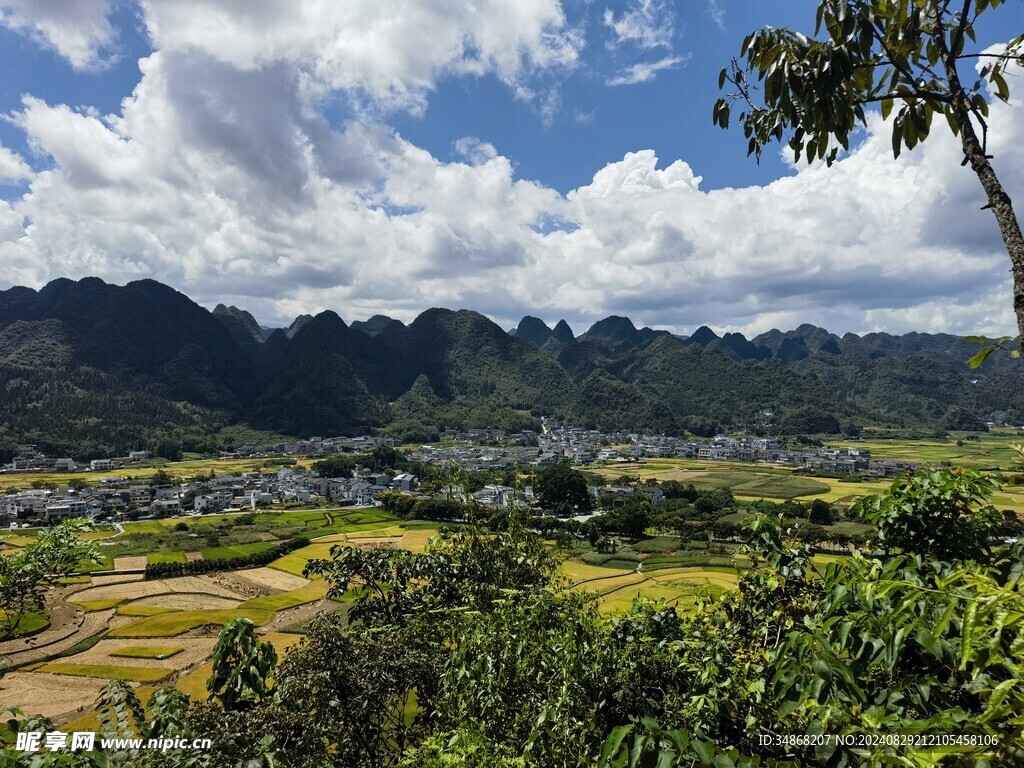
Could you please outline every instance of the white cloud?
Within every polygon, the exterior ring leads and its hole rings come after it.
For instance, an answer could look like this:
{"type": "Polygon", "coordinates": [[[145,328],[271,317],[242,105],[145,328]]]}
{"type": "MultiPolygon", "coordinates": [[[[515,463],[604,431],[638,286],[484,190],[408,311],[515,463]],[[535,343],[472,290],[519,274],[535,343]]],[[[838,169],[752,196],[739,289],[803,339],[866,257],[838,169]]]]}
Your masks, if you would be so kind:
{"type": "Polygon", "coordinates": [[[659,0],[632,0],[629,10],[617,18],[612,10],[606,9],[604,13],[604,24],[614,32],[616,44],[629,43],[644,49],[663,48],[672,49],[675,16],[670,3],[659,0]]]}
{"type": "Polygon", "coordinates": [[[723,31],[725,30],[725,11],[716,0],[707,0],[707,14],[718,28],[723,31]]]}
{"type": "MultiPolygon", "coordinates": [[[[23,198],[0,204],[0,284],[41,285],[54,277],[96,275],[116,283],[147,276],[165,281],[210,305],[223,301],[243,306],[265,321],[285,322],[296,314],[332,307],[351,320],[380,312],[408,320],[429,306],[473,306],[510,325],[527,312],[554,320],[564,316],[579,330],[605,314],[627,314],[639,323],[685,331],[704,323],[746,333],[811,322],[836,330],[937,330],[1000,333],[1014,328],[1005,251],[976,179],[960,162],[955,138],[938,129],[927,143],[893,161],[887,125],[873,119],[864,141],[832,168],[812,166],[766,186],[705,191],[689,163],[677,159],[659,167],[654,151],[637,151],[596,171],[591,182],[566,195],[516,176],[514,163],[481,137],[465,137],[453,147],[461,161],[445,163],[364,113],[335,128],[315,109],[314,93],[337,86],[317,62],[325,48],[291,38],[312,32],[286,28],[266,43],[266,56],[240,38],[259,32],[246,14],[273,14],[278,4],[252,2],[224,22],[224,52],[202,35],[203,25],[178,27],[161,17],[161,50],[141,62],[142,79],[116,115],[100,115],[29,97],[10,119],[24,131],[33,150],[52,159],[52,168],[28,176],[18,155],[0,151],[0,171],[29,181],[23,198]]],[[[1024,127],[1019,108],[995,103],[991,112],[990,149],[1014,199],[1024,199],[1024,183],[1012,170],[1024,166],[1024,127]]],[[[385,99],[430,87],[451,56],[396,49],[385,55],[410,56],[407,78],[372,86],[385,99]]],[[[374,64],[331,75],[371,88],[374,64]]],[[[476,19],[462,22],[486,39],[476,19]]],[[[324,4],[327,19],[344,4],[324,4]]],[[[546,19],[548,6],[537,2],[534,10],[546,19]]]]}
{"type": "Polygon", "coordinates": [[[478,165],[484,163],[497,157],[497,151],[493,145],[482,141],[475,137],[467,136],[456,140],[453,147],[455,154],[464,159],[473,165],[478,165]]]}
{"type": "Polygon", "coordinates": [[[532,93],[526,82],[538,71],[575,65],[584,41],[568,25],[558,0],[478,0],[469,4],[438,1],[409,3],[402,0],[294,0],[284,3],[273,0],[142,0],[155,47],[165,51],[199,51],[221,62],[243,70],[257,70],[276,62],[287,62],[303,73],[302,84],[316,95],[334,89],[366,94],[375,105],[395,109],[421,110],[437,79],[448,74],[495,74],[523,96],[532,93]]]}
{"type": "Polygon", "coordinates": [[[0,0],[0,25],[29,34],[53,48],[76,68],[86,68],[98,64],[99,50],[110,42],[113,36],[113,29],[107,18],[110,10],[109,0],[0,0]]]}
{"type": "Polygon", "coordinates": [[[21,181],[30,178],[31,174],[31,170],[24,161],[21,156],[0,144],[0,183],[21,181]]]}
{"type": "Polygon", "coordinates": [[[693,55],[688,54],[684,56],[669,56],[653,62],[643,62],[632,65],[616,76],[607,80],[606,85],[613,86],[630,85],[648,82],[654,79],[658,72],[668,69],[672,69],[687,63],[693,55]]]}

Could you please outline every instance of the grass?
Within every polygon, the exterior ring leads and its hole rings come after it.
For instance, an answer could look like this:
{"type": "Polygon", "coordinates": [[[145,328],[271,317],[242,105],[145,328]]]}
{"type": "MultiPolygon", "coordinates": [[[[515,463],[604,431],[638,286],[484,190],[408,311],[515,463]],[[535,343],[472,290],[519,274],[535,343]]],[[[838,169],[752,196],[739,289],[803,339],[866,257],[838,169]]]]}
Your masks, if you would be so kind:
{"type": "Polygon", "coordinates": [[[156,606],[133,604],[120,604],[115,612],[120,615],[142,617],[148,617],[170,612],[176,609],[156,606]]]}
{"type": "Polygon", "coordinates": [[[236,609],[206,609],[171,611],[143,618],[126,626],[113,629],[108,637],[129,638],[172,637],[201,626],[210,625],[221,625],[234,618],[248,618],[258,625],[267,624],[273,617],[273,611],[248,608],[236,609]]]}
{"type": "Polygon", "coordinates": [[[179,563],[183,564],[188,562],[184,552],[180,551],[174,551],[172,552],[158,552],[147,554],[147,563],[151,565],[162,563],[179,563]]]}
{"type": "Polygon", "coordinates": [[[61,657],[70,657],[85,652],[93,647],[106,636],[107,632],[105,629],[84,639],[57,654],[61,657]]]}
{"type": "MultiPolygon", "coordinates": [[[[0,639],[8,639],[33,635],[45,630],[49,625],[48,612],[39,613],[37,612],[30,612],[23,615],[11,634],[5,635],[0,634],[0,639]]],[[[6,621],[6,614],[0,610],[0,622],[6,621]]]]}
{"type": "MultiPolygon", "coordinates": [[[[680,610],[685,610],[694,605],[701,596],[715,598],[734,588],[737,582],[736,570],[730,568],[680,567],[665,562],[665,568],[651,573],[629,573],[608,579],[599,579],[577,584],[574,589],[598,594],[601,611],[607,613],[621,613],[629,610],[636,598],[641,597],[662,600],[680,610]]],[[[595,566],[583,566],[590,569],[595,566]]]]}
{"type": "Polygon", "coordinates": [[[424,552],[428,543],[437,533],[437,528],[418,528],[414,530],[406,530],[398,546],[412,552],[424,552]]]}
{"type": "Polygon", "coordinates": [[[71,602],[82,607],[87,612],[95,612],[102,611],[114,608],[124,601],[125,598],[107,598],[109,599],[87,600],[68,600],[71,602]]]}
{"type": "Polygon", "coordinates": [[[64,585],[83,584],[91,582],[91,577],[84,575],[80,575],[76,576],[71,576],[63,577],[57,580],[58,584],[64,585]]]}
{"type": "Polygon", "coordinates": [[[56,674],[126,680],[135,682],[152,683],[160,682],[173,674],[174,670],[165,668],[133,667],[126,667],[110,665],[95,665],[58,662],[50,662],[39,667],[34,671],[56,674]]]}
{"type": "Polygon", "coordinates": [[[243,602],[239,607],[243,609],[255,609],[277,611],[325,598],[329,586],[322,580],[317,580],[297,589],[273,595],[268,595],[250,599],[243,602]]]}
{"type": "Polygon", "coordinates": [[[126,646],[110,653],[111,656],[134,658],[157,659],[169,658],[181,652],[183,648],[176,646],[126,646]]]}
{"type": "Polygon", "coordinates": [[[624,569],[618,569],[584,563],[580,561],[572,560],[567,560],[560,565],[560,573],[566,577],[572,583],[593,579],[597,579],[620,575],[624,575],[629,572],[624,569]]]}
{"type": "Polygon", "coordinates": [[[83,560],[78,564],[77,569],[80,573],[91,573],[99,571],[106,571],[113,570],[113,557],[100,555],[99,563],[83,560]]]}
{"type": "Polygon", "coordinates": [[[318,542],[286,554],[270,563],[269,567],[301,576],[306,563],[313,559],[330,559],[330,549],[338,544],[331,542],[318,542]]]}
{"type": "Polygon", "coordinates": [[[229,546],[225,546],[213,547],[202,550],[203,560],[212,560],[229,559],[239,557],[244,557],[271,549],[280,542],[269,541],[271,542],[255,542],[248,544],[241,544],[229,546]]]}
{"type": "Polygon", "coordinates": [[[176,687],[181,691],[186,694],[194,701],[201,701],[205,700],[209,697],[209,693],[206,687],[206,681],[211,677],[213,668],[212,662],[208,662],[193,670],[178,681],[176,687]]]}

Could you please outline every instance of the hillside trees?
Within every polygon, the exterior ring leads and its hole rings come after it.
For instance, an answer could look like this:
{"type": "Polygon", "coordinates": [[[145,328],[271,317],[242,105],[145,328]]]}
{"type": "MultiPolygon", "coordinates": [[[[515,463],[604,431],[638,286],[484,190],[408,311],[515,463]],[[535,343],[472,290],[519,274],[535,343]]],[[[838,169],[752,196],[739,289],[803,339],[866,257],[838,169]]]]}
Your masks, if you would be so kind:
{"type": "MultiPolygon", "coordinates": [[[[897,158],[903,148],[912,149],[929,136],[934,116],[941,115],[960,142],[964,163],[977,175],[1010,257],[1013,276],[1013,302],[1020,334],[1024,339],[1024,238],[1010,199],[994,169],[988,149],[989,100],[1009,101],[1013,69],[1024,57],[1024,35],[1016,36],[1000,53],[969,50],[978,17],[1003,5],[1002,0],[819,0],[814,39],[792,30],[767,27],[749,34],[741,49],[742,64],[735,61],[720,73],[719,86],[730,83],[735,92],[715,102],[713,120],[723,128],[729,127],[733,103],[741,104],[738,120],[748,141],[748,153],[759,157],[764,147],[773,141],[786,141],[798,159],[835,161],[840,147],[848,150],[851,134],[867,122],[867,108],[879,104],[884,119],[897,110],[891,122],[893,155],[897,158]],[[980,78],[966,70],[980,60],[980,78]]],[[[979,364],[988,355],[984,349],[974,361],[979,364]]]]}

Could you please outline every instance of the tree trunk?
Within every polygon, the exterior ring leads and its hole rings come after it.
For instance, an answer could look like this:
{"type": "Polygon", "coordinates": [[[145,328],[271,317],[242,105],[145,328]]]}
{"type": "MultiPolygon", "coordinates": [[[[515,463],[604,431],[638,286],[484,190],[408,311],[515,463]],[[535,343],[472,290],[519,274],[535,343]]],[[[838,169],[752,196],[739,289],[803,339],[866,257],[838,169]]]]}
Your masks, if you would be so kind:
{"type": "Polygon", "coordinates": [[[967,98],[959,78],[956,63],[956,58],[949,53],[940,24],[936,27],[935,39],[943,53],[955,117],[960,129],[960,137],[964,156],[977,176],[987,197],[989,207],[995,217],[1010,258],[1013,277],[1013,305],[1017,320],[1020,341],[1024,344],[1024,237],[1010,200],[990,163],[972,122],[967,98]]]}

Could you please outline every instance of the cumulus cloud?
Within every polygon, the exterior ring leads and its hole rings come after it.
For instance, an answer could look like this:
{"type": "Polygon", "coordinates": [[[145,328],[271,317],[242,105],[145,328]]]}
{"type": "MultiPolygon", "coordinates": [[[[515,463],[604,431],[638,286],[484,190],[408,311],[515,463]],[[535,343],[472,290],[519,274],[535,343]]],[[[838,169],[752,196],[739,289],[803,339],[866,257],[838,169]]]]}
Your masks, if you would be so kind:
{"type": "Polygon", "coordinates": [[[438,78],[447,74],[472,75],[494,74],[523,96],[530,96],[529,77],[539,70],[574,66],[584,41],[567,24],[559,0],[479,0],[473,3],[428,2],[411,4],[402,0],[294,0],[285,4],[271,0],[143,0],[147,23],[157,50],[197,51],[241,70],[259,70],[272,63],[286,61],[303,73],[302,84],[316,94],[339,90],[367,95],[375,106],[393,109],[422,110],[438,78]]]}
{"type": "Polygon", "coordinates": [[[685,66],[691,58],[691,53],[684,56],[670,56],[651,62],[642,62],[631,65],[622,72],[606,81],[606,85],[613,86],[631,85],[648,82],[654,79],[660,71],[676,68],[681,65],[685,66]]]}
{"type": "Polygon", "coordinates": [[[113,29],[108,19],[110,8],[109,0],[76,0],[69,2],[62,0],[0,0],[0,25],[25,33],[53,48],[76,68],[85,68],[97,65],[100,49],[109,43],[113,36],[113,29]]]}
{"type": "MultiPolygon", "coordinates": [[[[185,0],[146,6],[157,52],[140,62],[142,78],[116,114],[102,115],[29,96],[10,117],[34,151],[53,160],[34,174],[15,153],[0,149],[0,174],[28,182],[28,192],[13,202],[0,201],[0,285],[40,285],[55,277],[95,275],[116,282],[155,276],[211,306],[222,301],[244,306],[265,322],[286,322],[296,314],[331,307],[350,320],[382,312],[408,321],[428,306],[472,307],[512,325],[525,313],[569,320],[578,331],[605,314],[629,314],[635,321],[683,332],[703,323],[748,333],[812,322],[837,331],[928,330],[999,333],[1013,328],[1006,253],[973,173],[960,166],[956,139],[939,129],[923,146],[892,160],[888,125],[874,118],[860,144],[831,168],[814,165],[765,186],[707,191],[689,163],[642,149],[596,170],[591,181],[566,195],[516,175],[514,162],[478,136],[455,141],[450,163],[404,139],[372,110],[329,124],[319,108],[326,93],[372,93],[386,105],[415,105],[445,71],[485,66],[513,82],[539,64],[566,65],[554,36],[566,28],[557,5],[535,0],[509,8],[531,7],[534,19],[510,33],[499,13],[491,29],[452,3],[416,4],[438,27],[436,36],[385,26],[378,3],[302,3],[307,23],[274,27],[278,3],[185,0]],[[362,39],[372,40],[395,69],[361,54],[362,39]],[[463,25],[452,34],[440,19],[463,25]]],[[[1024,200],[1024,182],[1010,170],[1024,166],[1024,126],[1017,107],[993,104],[989,145],[1012,197],[1024,200]]]]}
{"type": "Polygon", "coordinates": [[[643,49],[664,48],[671,50],[674,31],[675,16],[671,4],[657,0],[632,0],[627,11],[618,17],[610,8],[604,11],[604,23],[615,34],[614,43],[618,44],[627,43],[636,45],[643,49]]]}
{"type": "Polygon", "coordinates": [[[21,181],[27,179],[31,176],[31,170],[24,161],[21,156],[0,144],[0,183],[21,181]]]}

